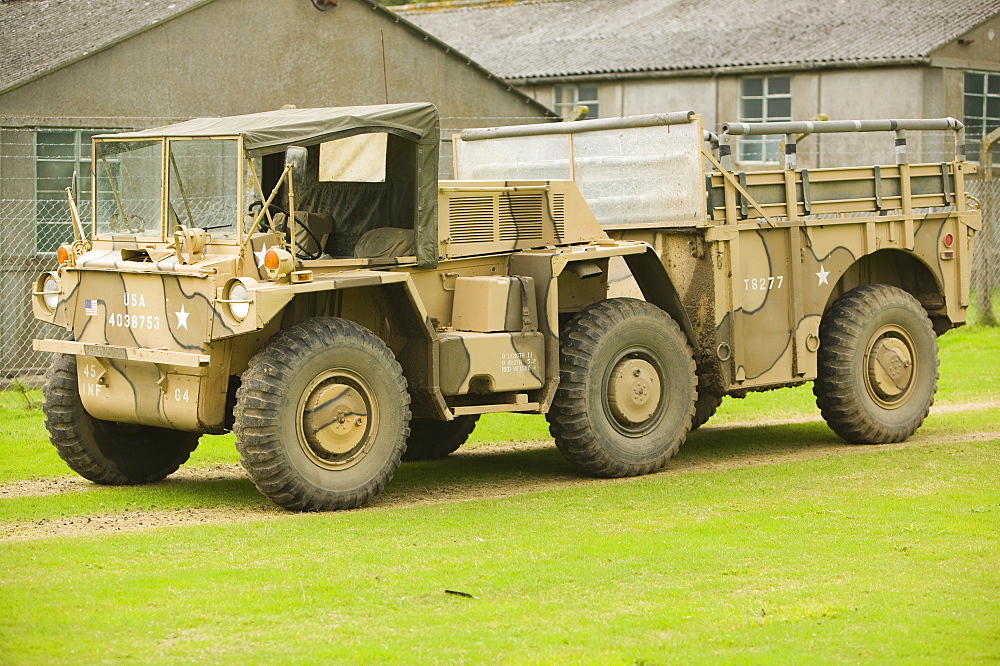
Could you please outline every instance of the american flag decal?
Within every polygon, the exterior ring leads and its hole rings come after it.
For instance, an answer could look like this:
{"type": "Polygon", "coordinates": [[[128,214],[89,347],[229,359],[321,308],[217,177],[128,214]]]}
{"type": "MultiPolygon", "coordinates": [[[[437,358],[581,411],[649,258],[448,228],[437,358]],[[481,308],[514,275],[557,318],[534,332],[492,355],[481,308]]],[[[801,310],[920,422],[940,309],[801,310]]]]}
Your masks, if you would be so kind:
{"type": "Polygon", "coordinates": [[[85,315],[93,316],[98,314],[98,301],[94,299],[85,299],[84,305],[85,315]]]}

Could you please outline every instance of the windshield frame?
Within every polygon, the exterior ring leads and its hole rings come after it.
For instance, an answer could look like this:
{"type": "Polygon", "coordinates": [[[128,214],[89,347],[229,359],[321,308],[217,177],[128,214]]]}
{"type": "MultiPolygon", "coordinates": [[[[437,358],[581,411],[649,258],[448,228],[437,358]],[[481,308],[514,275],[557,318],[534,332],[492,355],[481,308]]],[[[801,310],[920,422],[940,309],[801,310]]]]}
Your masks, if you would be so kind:
{"type": "Polygon", "coordinates": [[[172,242],[174,229],[166,227],[172,218],[169,214],[171,185],[173,173],[170,167],[170,146],[173,142],[234,140],[236,144],[232,176],[235,180],[235,202],[233,224],[235,232],[231,237],[211,239],[213,244],[238,245],[242,243],[244,232],[243,216],[245,168],[243,138],[239,135],[224,135],[193,138],[164,135],[157,137],[114,137],[94,138],[91,147],[91,176],[93,184],[91,194],[91,238],[102,240],[136,242],[172,242]],[[107,180],[99,175],[98,146],[102,143],[156,143],[160,144],[159,167],[159,207],[160,221],[158,234],[152,234],[148,231],[143,235],[99,231],[99,219],[100,209],[98,203],[99,188],[98,180],[107,180]]]}

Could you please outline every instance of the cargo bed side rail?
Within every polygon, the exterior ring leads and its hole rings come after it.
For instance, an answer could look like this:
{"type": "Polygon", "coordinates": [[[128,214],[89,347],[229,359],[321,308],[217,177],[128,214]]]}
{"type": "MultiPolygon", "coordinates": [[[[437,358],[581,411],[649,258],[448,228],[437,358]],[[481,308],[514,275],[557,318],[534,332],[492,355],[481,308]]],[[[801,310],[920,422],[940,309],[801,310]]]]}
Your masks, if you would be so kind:
{"type": "Polygon", "coordinates": [[[853,213],[883,214],[887,211],[899,211],[908,218],[915,208],[955,206],[960,212],[968,209],[963,175],[974,172],[975,166],[965,161],[965,127],[960,121],[950,118],[932,119],[814,121],[749,123],[736,122],[724,124],[720,140],[719,160],[706,152],[706,156],[716,168],[707,178],[708,214],[714,221],[731,224],[751,218],[762,218],[774,227],[776,217],[793,222],[806,216],[853,213]],[[803,136],[814,133],[843,133],[848,132],[895,132],[896,165],[810,169],[796,169],[796,141],[803,136]],[[785,157],[783,170],[748,172],[733,172],[730,139],[736,136],[757,136],[762,135],[784,135],[785,157]],[[906,131],[953,131],[955,139],[955,160],[950,162],[911,165],[908,161],[906,131]]]}

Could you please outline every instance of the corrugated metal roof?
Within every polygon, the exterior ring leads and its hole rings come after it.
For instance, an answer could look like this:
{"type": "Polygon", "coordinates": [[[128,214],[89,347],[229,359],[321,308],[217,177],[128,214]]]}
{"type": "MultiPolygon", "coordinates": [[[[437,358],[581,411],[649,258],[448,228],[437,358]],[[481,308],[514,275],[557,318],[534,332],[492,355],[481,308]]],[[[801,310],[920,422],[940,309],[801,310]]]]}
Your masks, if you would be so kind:
{"type": "Polygon", "coordinates": [[[145,0],[124,2],[120,0],[6,0],[0,4],[0,72],[0,92],[4,92],[93,54],[136,34],[212,0],[145,0]]]}
{"type": "Polygon", "coordinates": [[[497,74],[512,80],[575,75],[679,71],[786,66],[824,66],[881,64],[924,61],[931,52],[1000,12],[1000,0],[705,0],[498,0],[482,3],[448,2],[406,6],[397,13],[473,58],[497,74]]]}

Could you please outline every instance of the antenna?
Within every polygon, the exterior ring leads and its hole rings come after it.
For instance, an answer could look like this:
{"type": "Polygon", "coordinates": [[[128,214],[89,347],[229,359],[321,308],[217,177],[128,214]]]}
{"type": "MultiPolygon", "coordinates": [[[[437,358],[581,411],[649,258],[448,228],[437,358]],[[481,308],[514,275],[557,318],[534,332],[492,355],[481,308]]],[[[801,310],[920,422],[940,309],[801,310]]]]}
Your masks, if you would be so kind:
{"type": "Polygon", "coordinates": [[[389,105],[389,96],[387,74],[387,69],[385,45],[384,32],[381,28],[380,30],[380,34],[382,53],[383,75],[385,94],[385,103],[389,105]]]}

